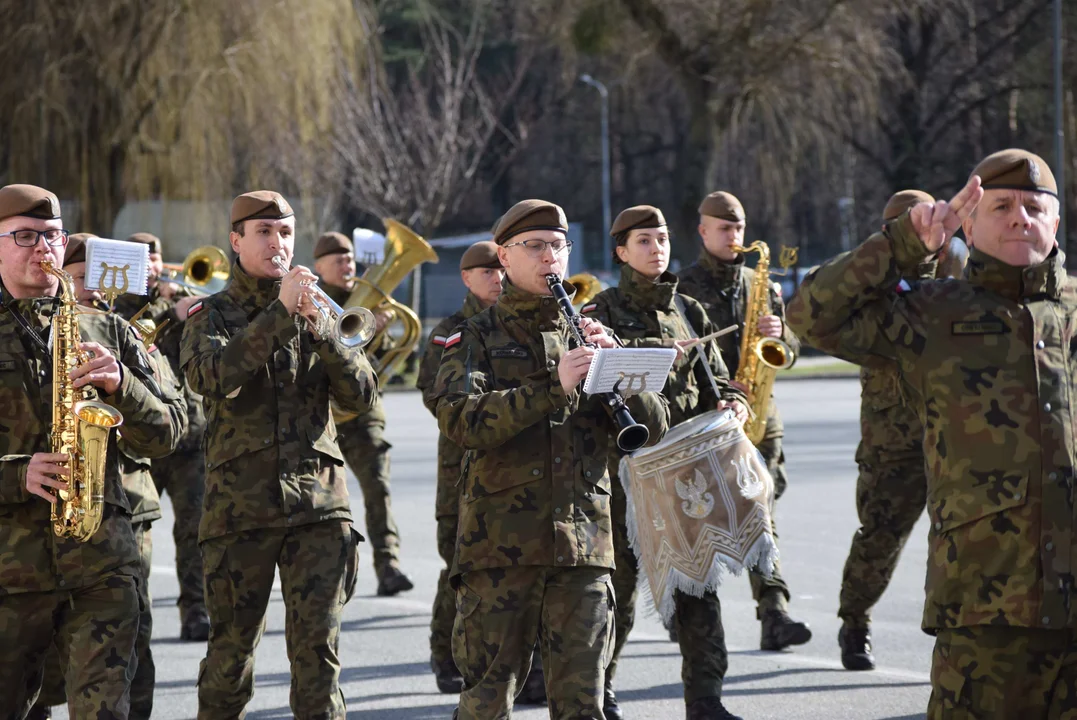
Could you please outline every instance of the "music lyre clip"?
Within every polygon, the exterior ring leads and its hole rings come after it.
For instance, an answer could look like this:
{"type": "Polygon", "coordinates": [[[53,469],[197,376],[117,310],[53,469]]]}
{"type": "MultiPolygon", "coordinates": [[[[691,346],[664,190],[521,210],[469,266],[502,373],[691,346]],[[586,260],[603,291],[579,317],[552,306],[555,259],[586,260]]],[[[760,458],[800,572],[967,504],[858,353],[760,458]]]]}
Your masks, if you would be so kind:
{"type": "Polygon", "coordinates": [[[129,283],[127,272],[131,265],[111,266],[101,261],[102,273],[99,283],[100,289],[111,311],[113,308],[115,298],[127,291],[129,283]],[[112,276],[111,282],[105,282],[111,272],[112,276]],[[122,275],[122,283],[119,281],[122,275]]]}

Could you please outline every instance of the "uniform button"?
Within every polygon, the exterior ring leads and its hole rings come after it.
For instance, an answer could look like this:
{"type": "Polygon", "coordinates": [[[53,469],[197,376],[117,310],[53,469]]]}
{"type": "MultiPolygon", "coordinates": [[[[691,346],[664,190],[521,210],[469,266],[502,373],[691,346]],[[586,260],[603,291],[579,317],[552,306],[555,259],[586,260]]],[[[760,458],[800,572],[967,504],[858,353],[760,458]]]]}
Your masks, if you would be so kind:
{"type": "Polygon", "coordinates": [[[279,382],[278,384],[278,388],[281,389],[285,388],[284,387],[284,383],[283,382],[279,382]]]}
{"type": "Polygon", "coordinates": [[[560,507],[556,507],[554,511],[556,513],[554,514],[559,514],[562,512],[562,508],[560,507]]]}
{"type": "Polygon", "coordinates": [[[561,463],[561,459],[560,457],[556,457],[554,461],[556,462],[554,463],[561,463]]]}
{"type": "Polygon", "coordinates": [[[1019,493],[1014,493],[1014,497],[1013,495],[1014,500],[1020,500],[1022,497],[1021,493],[1017,492],[1019,493]]]}
{"type": "Polygon", "coordinates": [[[1042,622],[1045,626],[1046,625],[1050,624],[1050,618],[1049,616],[1045,616],[1042,618],[1042,622]]]}
{"type": "Polygon", "coordinates": [[[1049,477],[1049,480],[1053,481],[1057,481],[1058,476],[1058,472],[1051,472],[1048,477],[1049,477]]]}
{"type": "Polygon", "coordinates": [[[468,493],[464,493],[461,495],[462,499],[468,499],[469,496],[468,493]]]}
{"type": "Polygon", "coordinates": [[[287,479],[287,473],[281,473],[280,477],[282,478],[280,479],[287,479]]]}
{"type": "Polygon", "coordinates": [[[557,558],[557,562],[563,562],[564,558],[562,558],[564,557],[559,555],[557,558]]]}
{"type": "Polygon", "coordinates": [[[1029,278],[1033,278],[1035,273],[1034,272],[1034,271],[1030,269],[1025,272],[1026,277],[1029,278]]]}
{"type": "Polygon", "coordinates": [[[1045,344],[1043,340],[1039,340],[1036,344],[1036,348],[1041,350],[1045,348],[1045,344]]]}
{"type": "Polygon", "coordinates": [[[537,468],[532,470],[532,475],[537,476],[541,474],[541,471],[537,468]]]}
{"type": "Polygon", "coordinates": [[[1049,402],[1044,404],[1044,411],[1046,412],[1050,412],[1052,408],[1051,404],[1049,402]]]}
{"type": "Polygon", "coordinates": [[[1052,542],[1048,541],[1045,545],[1045,549],[1048,551],[1052,551],[1054,546],[1052,542]]]}
{"type": "Polygon", "coordinates": [[[941,530],[942,526],[942,523],[940,522],[936,522],[934,525],[934,526],[937,531],[941,530]]]}
{"type": "Polygon", "coordinates": [[[66,585],[66,581],[62,579],[58,581],[58,584],[60,587],[64,587],[66,585]]]}
{"type": "Polygon", "coordinates": [[[264,444],[266,445],[270,445],[272,441],[271,439],[267,438],[264,440],[264,444]]]}
{"type": "Polygon", "coordinates": [[[586,477],[590,477],[592,476],[592,472],[590,471],[586,471],[585,474],[586,477]]]}

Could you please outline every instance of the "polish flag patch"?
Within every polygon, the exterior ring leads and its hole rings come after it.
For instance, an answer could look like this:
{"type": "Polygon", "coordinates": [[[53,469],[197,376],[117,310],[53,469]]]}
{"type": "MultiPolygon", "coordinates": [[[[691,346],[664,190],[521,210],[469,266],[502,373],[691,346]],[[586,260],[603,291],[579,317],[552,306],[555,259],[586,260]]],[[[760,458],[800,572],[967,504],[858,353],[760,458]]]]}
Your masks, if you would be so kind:
{"type": "Polygon", "coordinates": [[[911,290],[911,286],[905,279],[901,279],[897,286],[895,290],[898,294],[902,294],[907,292],[911,290]]]}
{"type": "Polygon", "coordinates": [[[443,346],[446,349],[450,348],[461,341],[462,332],[457,332],[445,338],[443,346]]]}
{"type": "Polygon", "coordinates": [[[187,313],[188,318],[192,317],[202,310],[204,307],[204,302],[200,301],[190,306],[187,313]]]}
{"type": "Polygon", "coordinates": [[[445,336],[433,336],[431,340],[432,343],[439,346],[444,347],[446,343],[447,339],[445,336]]]}
{"type": "Polygon", "coordinates": [[[597,307],[597,303],[592,303],[583,307],[580,312],[585,314],[594,311],[597,307]]]}

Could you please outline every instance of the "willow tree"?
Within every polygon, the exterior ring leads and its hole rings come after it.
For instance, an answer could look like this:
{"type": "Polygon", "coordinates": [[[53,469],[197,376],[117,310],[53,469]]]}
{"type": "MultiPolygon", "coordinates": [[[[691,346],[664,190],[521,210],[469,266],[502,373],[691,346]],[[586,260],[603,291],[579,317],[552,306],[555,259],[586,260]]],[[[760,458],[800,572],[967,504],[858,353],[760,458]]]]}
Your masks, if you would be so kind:
{"type": "Polygon", "coordinates": [[[310,189],[304,173],[325,149],[329,128],[328,85],[341,66],[337,56],[351,57],[363,36],[349,0],[234,0],[225,4],[211,0],[61,0],[45,3],[0,0],[0,20],[9,37],[0,49],[4,67],[21,69],[0,79],[0,158],[8,180],[42,184],[79,203],[79,226],[108,234],[117,213],[127,200],[158,197],[197,199],[227,197],[237,188],[266,183],[287,183],[286,190],[310,189]],[[295,152],[297,143],[310,153],[295,152]]]}

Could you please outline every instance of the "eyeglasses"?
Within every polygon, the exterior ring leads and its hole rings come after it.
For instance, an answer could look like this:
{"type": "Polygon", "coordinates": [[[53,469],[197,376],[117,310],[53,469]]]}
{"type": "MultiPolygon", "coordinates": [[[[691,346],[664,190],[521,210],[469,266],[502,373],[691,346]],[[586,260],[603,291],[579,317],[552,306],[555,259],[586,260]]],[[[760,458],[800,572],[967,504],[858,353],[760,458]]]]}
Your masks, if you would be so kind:
{"type": "Polygon", "coordinates": [[[508,244],[504,246],[506,249],[517,246],[522,246],[531,256],[538,257],[542,255],[548,246],[555,256],[556,255],[570,252],[574,242],[568,240],[562,239],[551,241],[546,241],[535,238],[530,239],[508,244]]]}
{"type": "Polygon", "coordinates": [[[52,229],[41,231],[24,229],[0,234],[0,237],[7,235],[13,236],[16,245],[23,247],[35,247],[40,237],[44,239],[45,243],[50,246],[58,246],[66,244],[68,237],[68,231],[59,229],[52,229]]]}

